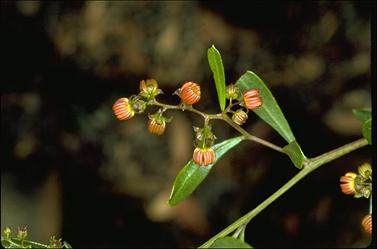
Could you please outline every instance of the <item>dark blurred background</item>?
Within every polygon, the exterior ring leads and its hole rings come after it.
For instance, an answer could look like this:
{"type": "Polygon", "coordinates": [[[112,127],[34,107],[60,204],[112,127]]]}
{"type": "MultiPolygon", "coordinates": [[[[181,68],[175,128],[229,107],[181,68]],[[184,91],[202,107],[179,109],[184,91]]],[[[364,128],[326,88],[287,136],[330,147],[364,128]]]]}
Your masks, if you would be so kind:
{"type": "MultiPolygon", "coordinates": [[[[166,204],[176,174],[191,157],[193,136],[192,125],[200,126],[202,121],[190,113],[167,112],[174,117],[163,136],[157,137],[146,132],[147,115],[138,115],[128,121],[120,122],[114,117],[111,107],[117,98],[137,94],[140,79],[155,78],[166,94],[158,98],[173,105],[179,98],[170,95],[185,81],[194,81],[201,84],[203,96],[197,108],[210,113],[218,112],[217,98],[206,54],[207,50],[213,43],[221,51],[225,68],[227,83],[235,82],[247,69],[256,72],[271,89],[286,116],[297,139],[307,156],[313,157],[361,137],[361,123],[352,115],[351,108],[371,107],[371,11],[376,6],[370,1],[314,1],[272,2],[256,1],[248,4],[228,2],[90,1],[1,1],[1,165],[1,230],[7,225],[14,229],[27,225],[30,239],[47,243],[49,235],[57,235],[77,247],[196,247],[256,206],[298,172],[287,157],[253,142],[243,142],[224,156],[211,173],[189,199],[173,208],[166,204]]],[[[341,193],[339,185],[340,176],[365,162],[371,162],[371,149],[365,147],[326,165],[309,175],[249,223],[246,230],[246,240],[255,247],[365,247],[371,240],[361,227],[361,220],[368,211],[368,200],[354,199],[341,193]]],[[[282,146],[285,141],[254,114],[243,127],[255,135],[282,146]]],[[[213,127],[219,141],[239,134],[223,123],[216,121],[213,127]]]]}

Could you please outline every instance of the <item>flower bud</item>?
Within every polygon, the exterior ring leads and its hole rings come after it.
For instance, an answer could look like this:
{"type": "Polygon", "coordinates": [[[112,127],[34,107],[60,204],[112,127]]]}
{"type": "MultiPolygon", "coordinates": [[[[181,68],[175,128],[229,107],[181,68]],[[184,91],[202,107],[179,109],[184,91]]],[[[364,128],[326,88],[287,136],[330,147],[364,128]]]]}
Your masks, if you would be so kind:
{"type": "Polygon", "coordinates": [[[27,235],[28,235],[27,228],[25,227],[23,228],[19,228],[17,232],[17,236],[16,234],[17,239],[22,240],[26,239],[27,235]]]}
{"type": "Polygon", "coordinates": [[[195,135],[194,147],[207,148],[212,147],[216,139],[216,136],[212,133],[211,126],[207,124],[202,128],[194,127],[195,135]]]}
{"type": "Polygon", "coordinates": [[[5,227],[3,231],[3,235],[4,234],[6,238],[9,238],[11,234],[11,229],[9,227],[5,227]]]}
{"type": "Polygon", "coordinates": [[[259,94],[259,90],[257,88],[253,88],[248,90],[243,94],[244,105],[251,110],[260,107],[262,104],[262,100],[259,94]]]}
{"type": "Polygon", "coordinates": [[[154,79],[147,79],[146,81],[144,80],[140,81],[139,90],[140,88],[140,96],[142,96],[148,99],[152,99],[159,94],[163,93],[162,92],[162,90],[158,89],[158,85],[156,80],[154,79]]]}
{"type": "Polygon", "coordinates": [[[355,187],[355,179],[357,176],[355,173],[351,172],[347,173],[346,174],[346,175],[341,177],[340,180],[341,184],[340,185],[342,192],[345,194],[351,195],[355,193],[356,192],[355,187]]]}
{"type": "Polygon", "coordinates": [[[63,248],[62,238],[61,240],[61,238],[57,239],[56,240],[55,236],[51,236],[49,240],[49,248],[63,248]]]}
{"type": "Polygon", "coordinates": [[[372,176],[372,169],[370,164],[366,163],[362,164],[362,165],[358,167],[358,171],[361,176],[366,179],[367,179],[372,176]]]}
{"type": "Polygon", "coordinates": [[[215,162],[216,158],[216,156],[214,150],[211,148],[195,148],[193,152],[193,161],[198,165],[202,166],[206,166],[215,162]]]}
{"type": "Polygon", "coordinates": [[[150,133],[158,135],[162,135],[164,132],[166,127],[166,123],[164,119],[159,120],[152,118],[150,118],[148,122],[148,129],[150,133]]]}
{"type": "Polygon", "coordinates": [[[130,98],[130,105],[135,113],[143,113],[145,111],[146,107],[146,102],[139,97],[141,96],[135,96],[135,95],[130,98]]]}
{"type": "Polygon", "coordinates": [[[184,103],[191,105],[196,103],[200,100],[201,94],[200,86],[197,84],[193,82],[187,82],[183,84],[183,85],[179,90],[179,95],[184,103]]]}
{"type": "Polygon", "coordinates": [[[245,112],[241,109],[237,110],[232,116],[232,119],[235,123],[239,125],[243,125],[246,121],[248,118],[248,116],[246,112],[245,112]]]}
{"type": "Polygon", "coordinates": [[[229,99],[238,99],[240,94],[240,92],[239,87],[233,84],[231,84],[226,87],[226,98],[229,99]]]}
{"type": "Polygon", "coordinates": [[[361,224],[362,224],[363,227],[366,232],[371,235],[372,231],[372,214],[367,214],[363,219],[361,224]]]}
{"type": "Polygon", "coordinates": [[[127,120],[133,117],[135,113],[129,102],[128,98],[120,98],[114,103],[112,108],[116,117],[120,120],[127,120]]]}

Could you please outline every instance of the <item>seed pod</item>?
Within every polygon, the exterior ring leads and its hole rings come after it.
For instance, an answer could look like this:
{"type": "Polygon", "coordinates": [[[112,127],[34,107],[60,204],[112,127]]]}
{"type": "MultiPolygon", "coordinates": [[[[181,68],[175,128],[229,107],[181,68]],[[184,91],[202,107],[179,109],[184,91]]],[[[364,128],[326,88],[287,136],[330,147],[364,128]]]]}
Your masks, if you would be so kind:
{"type": "Polygon", "coordinates": [[[120,98],[114,103],[112,108],[116,117],[120,120],[125,120],[129,119],[133,117],[135,113],[129,102],[128,98],[120,98]]]}
{"type": "Polygon", "coordinates": [[[369,234],[373,233],[372,232],[372,214],[369,214],[367,215],[363,218],[362,223],[361,223],[365,231],[369,234]]]}
{"type": "Polygon", "coordinates": [[[248,90],[243,94],[244,103],[247,108],[251,110],[260,107],[262,104],[262,100],[259,94],[259,90],[257,88],[253,88],[248,90]]]}
{"type": "Polygon", "coordinates": [[[248,116],[246,112],[245,112],[241,109],[238,110],[233,114],[232,119],[235,123],[239,125],[243,125],[246,121],[248,118],[248,116]]]}
{"type": "Polygon", "coordinates": [[[201,166],[206,166],[215,162],[216,158],[216,156],[214,150],[211,148],[198,148],[198,147],[194,149],[193,154],[193,159],[195,163],[201,166]]]}
{"type": "Polygon", "coordinates": [[[148,129],[150,133],[158,135],[162,135],[164,132],[166,127],[166,123],[164,119],[163,118],[159,120],[152,118],[150,118],[148,122],[148,129]]]}
{"type": "Polygon", "coordinates": [[[342,192],[345,194],[351,195],[355,193],[356,192],[355,187],[355,179],[357,176],[355,173],[351,172],[347,173],[345,174],[347,175],[342,176],[340,179],[341,184],[340,185],[342,192]]]}
{"type": "Polygon", "coordinates": [[[197,84],[193,82],[187,82],[180,88],[179,93],[179,94],[183,102],[189,105],[195,104],[196,103],[200,100],[201,94],[200,86],[197,84]]]}

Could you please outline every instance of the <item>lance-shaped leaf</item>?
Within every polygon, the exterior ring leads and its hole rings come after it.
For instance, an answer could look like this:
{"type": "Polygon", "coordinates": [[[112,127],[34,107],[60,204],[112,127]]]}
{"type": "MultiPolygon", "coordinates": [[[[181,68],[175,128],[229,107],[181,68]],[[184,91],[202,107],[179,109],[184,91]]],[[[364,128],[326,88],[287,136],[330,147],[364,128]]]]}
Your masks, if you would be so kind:
{"type": "Polygon", "coordinates": [[[251,71],[248,71],[238,79],[236,83],[242,93],[247,90],[253,88],[258,88],[263,102],[262,106],[253,110],[258,116],[266,122],[272,127],[289,143],[295,141],[295,138],[285,117],[274,97],[267,86],[265,84],[256,74],[251,71]]]}
{"type": "Polygon", "coordinates": [[[356,109],[353,109],[352,111],[355,116],[361,121],[364,123],[366,121],[371,118],[371,109],[369,108],[360,108],[356,109]]]}
{"type": "Polygon", "coordinates": [[[208,59],[211,70],[212,70],[216,88],[219,102],[222,112],[225,108],[226,102],[226,95],[225,76],[224,69],[222,60],[220,52],[216,49],[214,45],[212,45],[212,47],[208,49],[207,54],[208,59]]]}
{"type": "Polygon", "coordinates": [[[368,140],[369,144],[372,144],[371,135],[372,120],[371,118],[367,120],[366,120],[363,125],[362,132],[363,136],[368,140]]]}
{"type": "Polygon", "coordinates": [[[247,243],[237,238],[226,236],[227,237],[223,237],[216,240],[214,242],[209,248],[254,248],[247,243]]]}
{"type": "Polygon", "coordinates": [[[301,169],[303,167],[306,157],[302,151],[299,145],[296,141],[296,140],[283,147],[283,151],[289,156],[291,160],[297,168],[301,169]]]}
{"type": "Polygon", "coordinates": [[[358,109],[353,109],[352,111],[355,116],[362,122],[363,122],[362,133],[365,139],[366,138],[368,140],[369,144],[372,144],[371,137],[371,127],[372,123],[371,114],[372,116],[371,109],[369,108],[360,108],[358,109]]]}
{"type": "Polygon", "coordinates": [[[205,178],[208,174],[212,168],[221,157],[224,154],[243,140],[242,136],[226,140],[213,146],[213,148],[216,154],[216,162],[207,166],[200,166],[194,163],[191,159],[178,174],[176,178],[168,201],[169,205],[175,205],[177,204],[189,196],[199,185],[205,178]]]}

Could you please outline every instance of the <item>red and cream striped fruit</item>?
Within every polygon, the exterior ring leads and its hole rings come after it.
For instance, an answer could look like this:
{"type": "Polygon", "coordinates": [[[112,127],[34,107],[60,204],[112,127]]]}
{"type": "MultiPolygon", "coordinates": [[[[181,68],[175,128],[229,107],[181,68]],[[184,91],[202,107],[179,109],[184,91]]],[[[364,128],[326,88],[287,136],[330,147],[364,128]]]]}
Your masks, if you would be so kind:
{"type": "Polygon", "coordinates": [[[262,104],[262,99],[259,94],[259,90],[257,88],[253,88],[248,90],[243,94],[243,97],[244,103],[247,108],[251,110],[260,107],[262,104]]]}
{"type": "Polygon", "coordinates": [[[181,98],[184,103],[191,105],[196,103],[200,100],[201,94],[200,86],[197,84],[193,82],[187,82],[183,84],[184,85],[180,88],[179,93],[181,98]]]}
{"type": "Polygon", "coordinates": [[[135,113],[130,104],[129,103],[129,99],[127,98],[120,98],[114,103],[112,108],[116,117],[120,120],[127,120],[133,117],[135,113]]]}
{"type": "Polygon", "coordinates": [[[195,148],[193,152],[193,159],[195,163],[201,166],[206,166],[215,162],[216,158],[216,156],[214,150],[211,148],[195,148]]]}

